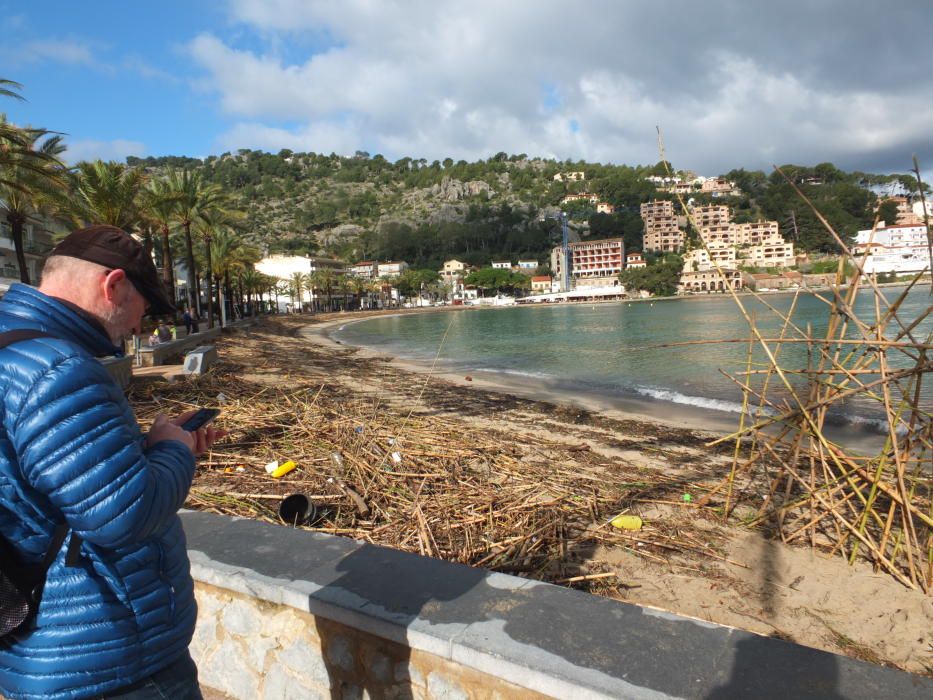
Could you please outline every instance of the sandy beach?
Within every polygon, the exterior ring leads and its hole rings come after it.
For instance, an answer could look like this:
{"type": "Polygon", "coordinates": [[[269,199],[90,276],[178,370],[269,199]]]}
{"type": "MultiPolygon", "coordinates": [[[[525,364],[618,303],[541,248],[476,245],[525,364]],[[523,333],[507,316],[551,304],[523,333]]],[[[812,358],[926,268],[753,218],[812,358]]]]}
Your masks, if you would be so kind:
{"type": "Polygon", "coordinates": [[[926,674],[933,674],[933,598],[906,587],[862,561],[850,567],[842,558],[768,539],[767,522],[755,519],[760,498],[752,481],[739,486],[740,505],[726,522],[714,492],[730,469],[733,445],[707,446],[708,440],[734,427],[719,421],[698,424],[696,416],[592,402],[547,391],[547,387],[486,375],[457,375],[336,343],[327,332],[361,314],[277,316],[262,320],[247,333],[226,334],[219,342],[220,364],[209,376],[193,382],[136,381],[130,397],[143,422],[158,411],[220,400],[227,407],[220,425],[232,434],[199,468],[188,507],[276,520],[277,500],[294,490],[317,495],[323,516],[314,529],[552,582],[926,674]],[[296,455],[299,468],[279,481],[266,475],[264,463],[296,455]],[[617,530],[608,521],[622,513],[641,517],[640,530],[617,530]]]}

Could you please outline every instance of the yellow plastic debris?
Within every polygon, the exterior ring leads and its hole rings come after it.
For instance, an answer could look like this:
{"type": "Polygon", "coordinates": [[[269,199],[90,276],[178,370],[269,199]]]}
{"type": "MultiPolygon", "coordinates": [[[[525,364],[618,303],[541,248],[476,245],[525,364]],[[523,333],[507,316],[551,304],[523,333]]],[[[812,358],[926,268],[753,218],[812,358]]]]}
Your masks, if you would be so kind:
{"type": "Polygon", "coordinates": [[[640,516],[634,515],[619,515],[611,520],[611,525],[619,529],[632,530],[639,530],[643,527],[643,522],[640,516]]]}
{"type": "Polygon", "coordinates": [[[270,473],[273,478],[279,478],[283,476],[293,470],[297,467],[296,463],[290,460],[288,460],[277,467],[275,470],[270,473]]]}

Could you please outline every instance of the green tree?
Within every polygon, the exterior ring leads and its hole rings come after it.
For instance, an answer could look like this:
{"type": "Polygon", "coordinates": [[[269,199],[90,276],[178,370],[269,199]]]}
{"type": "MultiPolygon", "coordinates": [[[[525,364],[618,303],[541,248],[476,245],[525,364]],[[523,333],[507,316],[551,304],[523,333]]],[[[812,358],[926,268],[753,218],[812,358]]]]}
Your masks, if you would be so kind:
{"type": "Polygon", "coordinates": [[[25,285],[31,282],[25,257],[24,230],[30,217],[62,204],[64,185],[64,167],[57,158],[65,149],[59,136],[47,136],[43,130],[31,130],[17,129],[0,116],[0,197],[6,209],[6,219],[9,224],[21,280],[25,285]]]}
{"type": "Polygon", "coordinates": [[[201,173],[185,169],[180,173],[176,171],[168,174],[167,181],[168,190],[176,202],[174,215],[177,222],[182,226],[186,248],[187,286],[188,304],[194,308],[199,307],[199,294],[197,294],[197,269],[191,232],[192,223],[221,209],[226,205],[226,196],[219,186],[207,183],[201,173]]]}
{"type": "Polygon", "coordinates": [[[646,291],[655,296],[670,296],[676,293],[681,272],[684,264],[682,258],[678,255],[670,253],[664,256],[645,267],[624,270],[619,276],[621,281],[627,290],[646,291]]]}
{"type": "Polygon", "coordinates": [[[72,175],[72,217],[78,225],[108,224],[129,231],[136,226],[140,219],[140,193],[145,181],[143,170],[112,161],[106,162],[98,160],[91,162],[80,162],[72,175]]]}

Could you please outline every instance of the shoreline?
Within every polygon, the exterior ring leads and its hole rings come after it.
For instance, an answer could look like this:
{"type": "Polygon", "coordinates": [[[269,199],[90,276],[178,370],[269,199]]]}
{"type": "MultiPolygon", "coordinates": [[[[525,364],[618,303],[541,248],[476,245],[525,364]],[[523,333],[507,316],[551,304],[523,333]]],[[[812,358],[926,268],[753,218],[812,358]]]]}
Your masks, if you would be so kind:
{"type": "MultiPolygon", "coordinates": [[[[586,410],[613,420],[632,420],[679,429],[700,431],[715,439],[738,431],[740,412],[705,405],[632,394],[588,392],[585,387],[571,388],[557,386],[557,380],[545,376],[521,375],[505,370],[473,369],[455,369],[440,363],[400,356],[390,351],[345,342],[331,336],[344,327],[378,317],[389,317],[434,312],[500,309],[510,307],[437,307],[370,312],[353,312],[354,318],[310,320],[302,332],[303,337],[323,345],[355,350],[364,358],[389,358],[393,366],[405,371],[442,380],[460,388],[474,388],[532,401],[539,401],[557,406],[586,410]]],[[[880,446],[885,434],[871,428],[869,422],[836,423],[830,420],[825,427],[827,436],[853,450],[874,453],[880,446]]],[[[691,396],[678,391],[679,397],[715,403],[723,400],[702,396],[691,396]]],[[[627,304],[632,302],[615,299],[602,304],[627,304]]],[[[659,300],[671,300],[707,297],[666,297],[659,300]]],[[[521,308],[543,308],[551,305],[525,305],[521,308]]],[[[739,407],[741,400],[739,396],[732,403],[739,407]]],[[[706,295],[715,298],[723,295],[706,295]]]]}

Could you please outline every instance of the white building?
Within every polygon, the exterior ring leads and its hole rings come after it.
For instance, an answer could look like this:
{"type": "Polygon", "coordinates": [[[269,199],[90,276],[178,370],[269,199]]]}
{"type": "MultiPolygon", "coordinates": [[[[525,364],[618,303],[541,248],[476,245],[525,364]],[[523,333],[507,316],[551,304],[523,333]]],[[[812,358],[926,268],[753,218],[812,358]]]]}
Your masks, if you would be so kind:
{"type": "Polygon", "coordinates": [[[927,227],[923,225],[899,225],[883,227],[880,223],[876,230],[861,230],[856,235],[856,241],[853,251],[856,256],[860,256],[865,272],[869,274],[884,273],[907,274],[915,274],[930,268],[927,227]]]}
{"type": "Polygon", "coordinates": [[[364,261],[347,266],[347,273],[351,276],[364,279],[374,279],[377,277],[378,263],[374,261],[364,261]]]}
{"type": "Polygon", "coordinates": [[[378,264],[377,275],[378,277],[397,278],[409,268],[408,264],[403,261],[391,261],[378,264]]]}
{"type": "MultiPolygon", "coordinates": [[[[320,271],[329,270],[337,274],[344,274],[346,270],[345,264],[341,261],[333,259],[308,256],[280,255],[271,255],[264,258],[255,264],[255,269],[261,273],[268,275],[289,284],[296,273],[300,273],[308,277],[320,271]]],[[[302,292],[300,302],[312,302],[314,298],[313,292],[306,287],[302,292]]],[[[284,305],[286,301],[282,300],[279,305],[284,305]]],[[[280,310],[285,310],[284,306],[280,310]]]]}
{"type": "Polygon", "coordinates": [[[494,269],[502,269],[511,270],[512,266],[511,261],[492,261],[490,266],[494,269]]]}

